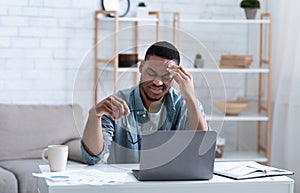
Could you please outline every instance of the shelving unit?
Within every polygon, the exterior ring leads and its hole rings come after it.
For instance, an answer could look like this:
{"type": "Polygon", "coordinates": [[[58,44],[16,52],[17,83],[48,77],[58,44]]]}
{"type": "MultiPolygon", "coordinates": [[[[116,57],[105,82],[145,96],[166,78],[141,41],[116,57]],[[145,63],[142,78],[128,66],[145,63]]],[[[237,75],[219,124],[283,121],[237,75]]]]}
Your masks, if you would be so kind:
{"type": "MultiPolygon", "coordinates": [[[[100,63],[112,64],[111,67],[104,69],[106,70],[114,72],[114,92],[118,91],[118,76],[119,72],[137,72],[137,68],[119,68],[118,62],[119,58],[118,59],[119,47],[119,33],[118,35],[119,27],[119,22],[128,22],[134,24],[134,50],[136,54],[138,51],[138,40],[139,36],[138,23],[141,22],[156,22],[156,41],[160,40],[160,16],[159,12],[151,11],[147,14],[156,16],[153,18],[148,18],[126,17],[119,17],[118,11],[107,11],[101,10],[95,12],[94,18],[95,22],[94,35],[95,39],[94,40],[95,47],[94,52],[94,69],[95,67],[94,74],[94,83],[95,87],[94,98],[94,102],[96,105],[98,98],[98,83],[99,69],[100,63]],[[114,32],[114,41],[112,42],[114,46],[114,58],[112,61],[108,59],[99,58],[98,40],[99,41],[98,33],[100,29],[99,28],[99,21],[107,22],[113,22],[114,29],[113,34],[114,32]],[[110,18],[105,16],[107,15],[112,15],[115,16],[110,18]]],[[[140,62],[143,59],[139,59],[140,62]]]]}
{"type": "MultiPolygon", "coordinates": [[[[230,73],[235,74],[258,74],[258,92],[257,105],[253,106],[238,116],[208,116],[207,121],[244,122],[251,122],[257,123],[257,140],[258,142],[256,151],[245,152],[241,151],[233,152],[226,152],[222,158],[218,158],[219,161],[240,161],[251,160],[268,164],[270,164],[270,144],[271,122],[271,74],[272,70],[271,65],[271,42],[272,16],[268,13],[262,14],[260,19],[251,20],[217,19],[181,19],[179,13],[175,13],[173,17],[173,42],[180,50],[180,31],[182,23],[203,24],[221,24],[225,25],[230,24],[236,24],[259,25],[259,53],[255,54],[255,55],[259,56],[259,63],[258,67],[244,68],[187,68],[186,71],[194,73],[220,73],[225,75],[230,73]],[[263,99],[263,93],[266,94],[266,103],[263,99]],[[267,90],[264,92],[264,85],[267,84],[267,90]],[[263,129],[266,131],[265,136],[262,135],[263,129]],[[265,78],[265,82],[262,80],[265,78]]],[[[134,23],[134,30],[135,37],[134,41],[135,45],[135,49],[137,49],[139,33],[138,27],[138,23],[144,21],[156,23],[156,41],[160,40],[160,16],[158,12],[148,12],[156,18],[119,18],[117,11],[96,11],[95,14],[95,70],[95,94],[94,99],[96,104],[98,98],[97,94],[98,76],[99,69],[114,73],[114,92],[118,91],[118,74],[122,72],[127,72],[138,73],[138,68],[118,68],[119,38],[118,30],[120,22],[134,23]],[[99,27],[99,22],[113,22],[114,43],[112,42],[114,46],[114,59],[111,61],[98,57],[99,50],[97,44],[99,39],[98,35],[99,27]],[[106,67],[102,69],[103,65],[98,65],[101,63],[111,64],[111,67],[106,67]],[[115,17],[103,17],[108,14],[113,14],[115,17]]]]}
{"type": "Polygon", "coordinates": [[[212,116],[207,117],[208,121],[220,121],[257,122],[257,126],[258,134],[257,139],[258,143],[256,152],[228,152],[224,154],[222,158],[216,159],[219,161],[240,161],[251,160],[265,163],[269,166],[270,162],[270,149],[271,119],[271,53],[272,17],[270,13],[261,14],[260,19],[250,20],[245,20],[201,19],[181,19],[181,15],[178,13],[174,13],[173,18],[173,30],[174,36],[173,42],[180,48],[180,32],[182,23],[205,24],[242,24],[259,25],[260,30],[259,33],[259,53],[255,54],[255,55],[259,56],[259,63],[258,68],[237,68],[239,69],[231,68],[219,68],[215,69],[209,68],[186,69],[190,72],[220,73],[222,74],[231,73],[235,74],[250,73],[258,74],[258,91],[257,106],[242,113],[238,116],[212,116]],[[263,140],[262,132],[263,128],[263,123],[266,123],[264,129],[266,129],[266,133],[263,140]],[[266,102],[263,101],[263,92],[266,93],[266,102]],[[267,91],[264,92],[264,84],[267,84],[267,91]],[[266,83],[263,82],[264,77],[266,77],[266,83]],[[264,140],[264,143],[261,141],[264,140]]]}

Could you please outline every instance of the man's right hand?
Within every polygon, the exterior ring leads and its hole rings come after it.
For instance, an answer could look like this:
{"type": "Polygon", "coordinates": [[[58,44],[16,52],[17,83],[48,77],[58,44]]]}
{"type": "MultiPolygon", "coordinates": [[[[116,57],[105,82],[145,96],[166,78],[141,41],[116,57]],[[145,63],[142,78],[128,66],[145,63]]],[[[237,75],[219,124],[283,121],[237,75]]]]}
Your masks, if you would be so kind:
{"type": "Polygon", "coordinates": [[[102,115],[106,115],[110,116],[113,120],[118,120],[124,116],[128,116],[130,112],[128,106],[124,100],[116,96],[112,95],[103,100],[95,105],[90,111],[89,117],[87,121],[83,135],[83,142],[84,146],[88,152],[92,155],[98,155],[103,149],[103,139],[102,126],[101,119],[102,115]]]}
{"type": "Polygon", "coordinates": [[[100,117],[103,115],[107,115],[111,117],[114,120],[118,120],[124,116],[128,116],[130,113],[129,107],[128,106],[126,102],[122,99],[116,96],[112,95],[101,101],[95,105],[95,108],[97,116],[100,117]]]}

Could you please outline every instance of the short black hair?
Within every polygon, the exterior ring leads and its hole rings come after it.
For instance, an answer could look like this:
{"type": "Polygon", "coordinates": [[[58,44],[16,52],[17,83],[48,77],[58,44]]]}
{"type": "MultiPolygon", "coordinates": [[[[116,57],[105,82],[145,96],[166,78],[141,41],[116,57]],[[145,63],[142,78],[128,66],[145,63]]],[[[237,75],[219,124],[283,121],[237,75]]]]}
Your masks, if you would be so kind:
{"type": "Polygon", "coordinates": [[[171,60],[175,60],[179,66],[180,62],[180,56],[179,52],[176,47],[172,44],[166,41],[160,41],[151,45],[146,52],[145,57],[145,61],[149,59],[150,56],[158,56],[167,59],[171,60]]]}

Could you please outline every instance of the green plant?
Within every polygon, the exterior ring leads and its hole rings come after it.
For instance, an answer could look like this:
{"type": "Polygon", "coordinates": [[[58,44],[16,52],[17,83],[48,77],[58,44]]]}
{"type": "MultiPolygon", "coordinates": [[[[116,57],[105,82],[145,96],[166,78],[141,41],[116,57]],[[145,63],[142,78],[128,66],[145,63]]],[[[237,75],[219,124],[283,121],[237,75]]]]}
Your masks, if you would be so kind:
{"type": "Polygon", "coordinates": [[[146,4],[143,2],[139,2],[138,5],[138,7],[146,7],[146,4]]]}
{"type": "Polygon", "coordinates": [[[260,2],[257,0],[243,0],[242,2],[241,0],[240,7],[243,8],[255,8],[259,9],[260,7],[260,2]]]}

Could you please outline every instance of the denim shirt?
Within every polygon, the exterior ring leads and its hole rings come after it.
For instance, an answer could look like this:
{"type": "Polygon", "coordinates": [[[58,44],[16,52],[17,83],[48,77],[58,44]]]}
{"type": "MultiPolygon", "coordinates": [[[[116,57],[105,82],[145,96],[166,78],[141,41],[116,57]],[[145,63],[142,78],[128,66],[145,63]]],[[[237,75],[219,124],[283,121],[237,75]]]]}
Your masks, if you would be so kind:
{"type": "MultiPolygon", "coordinates": [[[[143,128],[150,119],[148,113],[143,104],[140,94],[139,86],[136,86],[129,89],[121,90],[115,95],[126,101],[130,111],[130,115],[127,116],[127,122],[125,126],[124,118],[117,121],[112,120],[109,116],[102,116],[102,127],[104,148],[99,155],[95,156],[89,154],[82,144],[81,145],[83,161],[89,164],[96,164],[109,152],[108,163],[139,163],[139,148],[141,135],[140,135],[143,128]]],[[[180,93],[171,87],[168,93],[165,97],[165,100],[162,107],[166,114],[165,118],[162,122],[159,130],[185,130],[189,129],[186,104],[180,93]]],[[[205,115],[202,104],[198,102],[201,111],[205,119],[205,115]]]]}

